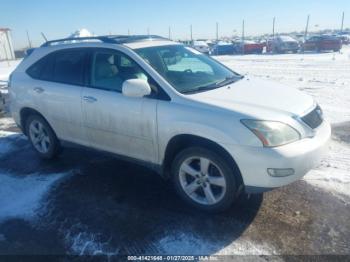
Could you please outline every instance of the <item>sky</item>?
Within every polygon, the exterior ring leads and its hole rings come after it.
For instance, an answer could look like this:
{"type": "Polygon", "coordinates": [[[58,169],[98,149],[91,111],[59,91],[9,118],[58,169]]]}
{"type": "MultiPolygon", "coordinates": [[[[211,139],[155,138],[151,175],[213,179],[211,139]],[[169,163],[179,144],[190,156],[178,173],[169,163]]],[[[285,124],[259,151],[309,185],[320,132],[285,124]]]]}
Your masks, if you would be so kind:
{"type": "Polygon", "coordinates": [[[310,14],[310,30],[325,29],[339,29],[341,25],[341,15],[344,10],[345,18],[344,27],[350,27],[350,0],[213,0],[79,0],[1,0],[0,7],[0,27],[10,28],[15,48],[22,48],[28,46],[26,31],[27,31],[34,46],[41,44],[44,40],[41,35],[41,31],[50,39],[67,37],[76,30],[84,28],[97,35],[118,34],[147,34],[148,29],[150,33],[168,37],[169,27],[171,28],[171,38],[176,39],[190,39],[190,24],[193,29],[193,38],[215,38],[216,21],[219,25],[219,36],[241,35],[243,18],[245,22],[245,35],[254,35],[272,33],[272,19],[276,16],[276,32],[301,31],[305,29],[307,15],[310,14]]]}

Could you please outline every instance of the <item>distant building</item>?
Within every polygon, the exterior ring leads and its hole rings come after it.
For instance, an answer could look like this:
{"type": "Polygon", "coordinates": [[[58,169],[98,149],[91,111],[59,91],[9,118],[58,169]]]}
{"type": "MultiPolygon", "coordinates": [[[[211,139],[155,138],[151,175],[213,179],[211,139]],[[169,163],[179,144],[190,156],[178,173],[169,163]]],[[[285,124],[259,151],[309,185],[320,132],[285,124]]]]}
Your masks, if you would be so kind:
{"type": "Polygon", "coordinates": [[[12,39],[10,33],[10,29],[6,28],[0,28],[0,61],[3,60],[11,60],[15,59],[14,48],[13,49],[12,39]]]}

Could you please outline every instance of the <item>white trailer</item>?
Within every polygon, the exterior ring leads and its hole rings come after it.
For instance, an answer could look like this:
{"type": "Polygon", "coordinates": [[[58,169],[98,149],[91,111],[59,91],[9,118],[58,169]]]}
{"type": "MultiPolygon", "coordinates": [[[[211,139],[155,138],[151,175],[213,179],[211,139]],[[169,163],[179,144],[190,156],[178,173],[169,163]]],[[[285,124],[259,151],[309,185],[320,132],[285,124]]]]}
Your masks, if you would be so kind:
{"type": "Polygon", "coordinates": [[[10,32],[11,30],[7,28],[0,28],[0,61],[5,60],[14,60],[15,58],[14,50],[11,36],[10,32]]]}

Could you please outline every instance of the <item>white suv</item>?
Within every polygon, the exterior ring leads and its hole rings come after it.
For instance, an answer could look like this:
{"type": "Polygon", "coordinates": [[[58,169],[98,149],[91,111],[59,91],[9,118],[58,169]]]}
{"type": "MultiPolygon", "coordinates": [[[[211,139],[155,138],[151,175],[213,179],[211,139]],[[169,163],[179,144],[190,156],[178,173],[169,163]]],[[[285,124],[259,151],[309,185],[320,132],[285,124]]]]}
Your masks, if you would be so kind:
{"type": "Polygon", "coordinates": [[[41,157],[49,159],[57,155],[61,144],[65,141],[113,153],[119,156],[146,164],[167,178],[171,178],[180,196],[190,204],[207,211],[218,211],[228,208],[241,191],[252,193],[262,192],[288,184],[301,178],[316,164],[331,134],[330,124],[323,120],[321,109],[311,97],[295,89],[237,74],[215,60],[187,46],[156,36],[106,36],[75,39],[66,39],[47,42],[23,60],[11,76],[10,85],[11,110],[14,118],[41,157]]]}

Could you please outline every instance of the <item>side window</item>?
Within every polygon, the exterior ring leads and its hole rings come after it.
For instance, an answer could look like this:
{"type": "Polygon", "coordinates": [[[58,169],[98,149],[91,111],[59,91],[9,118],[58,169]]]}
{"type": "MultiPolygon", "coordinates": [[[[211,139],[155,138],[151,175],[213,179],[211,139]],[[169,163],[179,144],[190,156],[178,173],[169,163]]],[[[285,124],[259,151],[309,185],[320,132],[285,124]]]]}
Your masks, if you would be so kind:
{"type": "Polygon", "coordinates": [[[49,58],[49,56],[46,56],[38,61],[28,68],[26,72],[27,72],[28,75],[35,79],[41,79],[41,75],[43,71],[44,70],[49,58]]]}
{"type": "Polygon", "coordinates": [[[122,85],[125,80],[134,79],[143,79],[148,81],[148,77],[140,67],[136,63],[126,56],[119,52],[106,50],[102,50],[94,53],[93,55],[91,72],[90,81],[92,87],[113,91],[120,92],[122,91],[122,85]]]}
{"type": "Polygon", "coordinates": [[[84,77],[83,78],[84,73],[84,69],[85,51],[81,50],[66,50],[61,52],[57,52],[55,55],[55,59],[53,67],[54,69],[53,80],[57,82],[65,83],[75,85],[82,85],[84,77]]]}
{"type": "Polygon", "coordinates": [[[75,85],[83,85],[84,63],[86,53],[82,50],[65,50],[52,53],[46,56],[35,63],[27,70],[28,75],[29,75],[33,78],[41,80],[57,82],[70,84],[75,85]]]}

